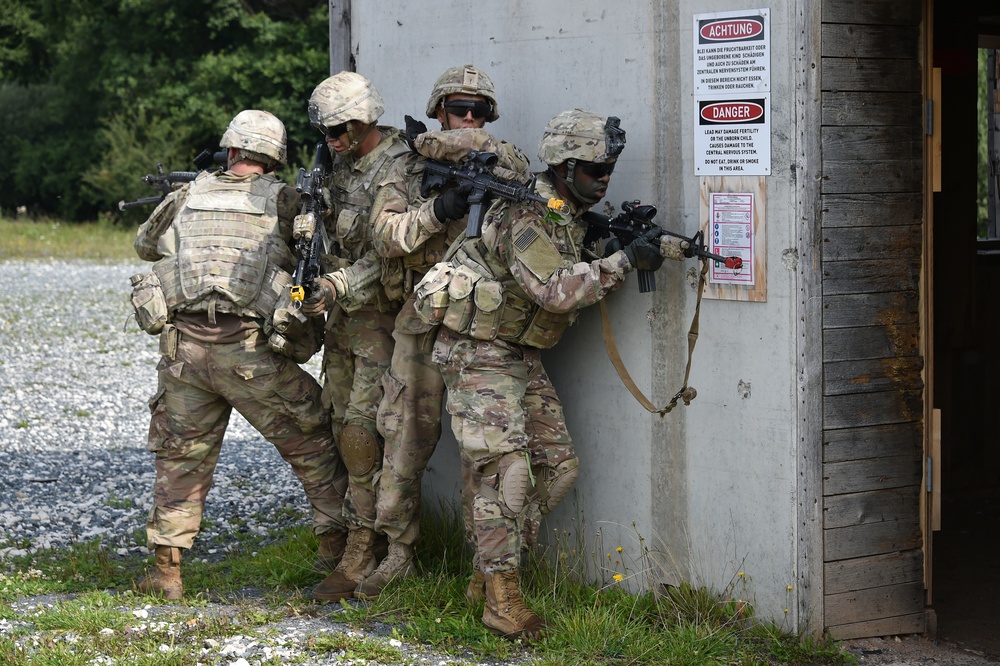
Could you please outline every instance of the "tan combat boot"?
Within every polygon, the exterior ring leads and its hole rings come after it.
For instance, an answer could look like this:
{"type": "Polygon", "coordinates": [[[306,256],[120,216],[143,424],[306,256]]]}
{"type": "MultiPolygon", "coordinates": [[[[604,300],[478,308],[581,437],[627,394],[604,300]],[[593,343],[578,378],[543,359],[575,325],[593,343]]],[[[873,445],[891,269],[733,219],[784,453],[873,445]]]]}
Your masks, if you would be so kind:
{"type": "Polygon", "coordinates": [[[539,638],[545,626],[544,620],[525,605],[519,586],[519,570],[497,572],[486,574],[485,592],[486,598],[482,620],[486,626],[492,633],[509,638],[524,638],[528,640],[539,638]]]}
{"type": "Polygon", "coordinates": [[[343,557],[333,572],[314,588],[311,594],[311,599],[325,601],[339,601],[346,598],[353,598],[355,590],[365,577],[373,571],[376,565],[375,552],[376,533],[372,529],[361,527],[353,527],[349,530],[343,557]]]}
{"type": "Polygon", "coordinates": [[[180,570],[181,548],[159,545],[155,549],[155,569],[138,582],[137,586],[140,592],[147,594],[158,595],[168,600],[182,600],[183,591],[180,570]]]}
{"type": "Polygon", "coordinates": [[[341,561],[347,542],[347,531],[337,531],[328,532],[318,536],[318,544],[317,557],[313,566],[314,570],[320,573],[325,573],[332,572],[341,561]]]}
{"type": "Polygon", "coordinates": [[[414,575],[416,571],[414,563],[412,546],[390,541],[388,548],[388,553],[375,570],[357,587],[355,594],[357,598],[369,600],[378,598],[382,591],[392,580],[405,578],[414,575]]]}
{"type": "Polygon", "coordinates": [[[476,568],[465,591],[465,596],[469,603],[474,606],[482,602],[485,597],[486,579],[486,575],[476,568]]]}

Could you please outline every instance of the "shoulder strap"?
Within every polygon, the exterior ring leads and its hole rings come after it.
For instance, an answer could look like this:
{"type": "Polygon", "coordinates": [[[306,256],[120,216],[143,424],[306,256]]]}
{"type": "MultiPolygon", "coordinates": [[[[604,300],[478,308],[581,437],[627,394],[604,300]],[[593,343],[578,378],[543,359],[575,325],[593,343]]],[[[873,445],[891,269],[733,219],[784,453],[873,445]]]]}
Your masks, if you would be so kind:
{"type": "Polygon", "coordinates": [[[687,406],[696,397],[697,391],[688,385],[694,348],[698,337],[700,306],[709,263],[707,259],[702,259],[702,269],[699,277],[697,303],[688,335],[688,356],[682,388],[678,390],[666,406],[658,408],[645,396],[632,379],[621,358],[616,345],[605,300],[600,301],[602,320],[602,333],[608,355],[624,385],[640,404],[650,412],[659,414],[661,417],[670,412],[681,399],[687,406]]]}

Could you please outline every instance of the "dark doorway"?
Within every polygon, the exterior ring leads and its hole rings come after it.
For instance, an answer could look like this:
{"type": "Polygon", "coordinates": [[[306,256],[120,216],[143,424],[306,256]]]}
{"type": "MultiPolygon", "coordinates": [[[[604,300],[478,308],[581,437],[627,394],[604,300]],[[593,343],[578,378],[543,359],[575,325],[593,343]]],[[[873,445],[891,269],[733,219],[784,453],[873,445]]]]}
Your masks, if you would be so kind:
{"type": "Polygon", "coordinates": [[[941,530],[933,534],[932,605],[937,618],[938,638],[1000,660],[1000,472],[1000,393],[996,386],[1000,371],[1000,238],[979,239],[982,234],[977,187],[981,136],[978,130],[979,49],[1000,47],[1000,12],[995,3],[945,3],[937,0],[933,14],[933,66],[941,69],[942,93],[941,116],[941,191],[933,194],[933,318],[934,407],[941,409],[941,530]]]}

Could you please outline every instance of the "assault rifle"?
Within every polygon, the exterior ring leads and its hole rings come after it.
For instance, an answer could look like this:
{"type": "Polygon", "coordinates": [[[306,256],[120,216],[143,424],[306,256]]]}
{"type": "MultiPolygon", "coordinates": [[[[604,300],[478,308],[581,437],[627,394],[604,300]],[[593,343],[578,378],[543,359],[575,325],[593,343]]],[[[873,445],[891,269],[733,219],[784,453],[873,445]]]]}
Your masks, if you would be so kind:
{"type": "Polygon", "coordinates": [[[196,171],[176,171],[165,173],[162,163],[157,164],[157,174],[147,174],[142,177],[143,182],[161,193],[159,196],[144,197],[130,202],[120,201],[118,205],[119,210],[124,211],[130,208],[158,204],[164,200],[167,195],[174,190],[176,185],[193,181],[202,171],[219,169],[214,165],[225,165],[227,160],[228,151],[220,151],[216,152],[206,149],[197,155],[193,161],[196,171]]]}
{"type": "Polygon", "coordinates": [[[495,195],[515,202],[534,201],[545,204],[548,208],[565,214],[569,210],[564,201],[554,198],[547,199],[535,193],[535,175],[531,176],[527,183],[499,178],[493,175],[490,170],[499,160],[495,153],[471,150],[467,160],[457,164],[441,162],[429,159],[424,162],[424,173],[421,185],[421,195],[427,197],[432,190],[439,188],[450,182],[459,185],[467,184],[471,186],[471,192],[468,199],[470,205],[466,233],[466,238],[476,238],[481,235],[483,222],[488,205],[488,195],[495,195]]]}
{"type": "Polygon", "coordinates": [[[291,301],[300,303],[311,294],[314,281],[321,273],[321,257],[325,249],[325,230],[323,226],[323,219],[326,207],[322,189],[331,167],[331,154],[324,141],[316,145],[313,169],[300,168],[295,187],[302,201],[301,215],[311,215],[314,225],[313,229],[298,233],[295,244],[295,253],[298,259],[291,289],[291,301]]]}
{"type": "MultiPolygon", "coordinates": [[[[667,235],[687,241],[689,247],[683,251],[686,257],[700,257],[722,263],[727,269],[738,270],[742,268],[742,258],[736,256],[726,257],[708,251],[704,241],[704,233],[700,231],[690,238],[679,234],[661,229],[651,221],[658,211],[653,205],[643,205],[636,200],[621,203],[622,213],[613,218],[590,211],[583,214],[582,218],[588,225],[584,243],[589,244],[599,239],[614,235],[624,247],[640,236],[655,229],[658,236],[667,235]]],[[[654,271],[638,270],[640,292],[644,293],[656,290],[654,271]]]]}

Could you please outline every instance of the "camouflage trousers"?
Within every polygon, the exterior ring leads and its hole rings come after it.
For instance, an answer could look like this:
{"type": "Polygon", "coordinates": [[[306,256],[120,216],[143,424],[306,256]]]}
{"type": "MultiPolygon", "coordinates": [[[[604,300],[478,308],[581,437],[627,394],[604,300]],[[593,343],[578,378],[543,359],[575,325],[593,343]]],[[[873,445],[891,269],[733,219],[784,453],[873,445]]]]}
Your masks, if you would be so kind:
{"type": "Polygon", "coordinates": [[[529,486],[525,497],[502,496],[502,477],[512,460],[525,456],[537,480],[544,467],[554,467],[575,457],[561,403],[542,364],[539,350],[499,341],[481,341],[441,328],[433,350],[433,359],[440,364],[447,389],[447,410],[451,416],[453,432],[459,444],[463,467],[463,498],[471,506],[477,565],[485,574],[519,568],[523,547],[535,542],[541,513],[538,492],[529,486]]]}
{"type": "Polygon", "coordinates": [[[385,393],[378,410],[377,423],[379,433],[384,437],[383,469],[378,488],[376,530],[387,535],[391,541],[413,545],[419,537],[422,477],[427,464],[436,447],[441,434],[441,420],[444,383],[437,365],[433,363],[425,344],[428,327],[417,319],[412,298],[406,302],[396,321],[393,337],[395,342],[390,366],[382,378],[385,393]]]}
{"type": "Polygon", "coordinates": [[[365,429],[376,441],[375,464],[363,474],[350,473],[344,505],[344,516],[350,523],[372,529],[376,516],[376,490],[381,474],[383,454],[376,429],[376,416],[383,394],[381,377],[388,368],[392,356],[393,344],[392,333],[396,312],[382,313],[375,309],[360,309],[348,315],[336,306],[328,320],[325,337],[323,361],[325,380],[323,391],[323,403],[332,413],[332,431],[338,443],[344,426],[353,425],[365,429]]]}
{"type": "Polygon", "coordinates": [[[190,548],[200,528],[205,499],[211,487],[226,428],[234,408],[280,452],[301,483],[313,509],[313,525],[316,535],[345,529],[342,506],[348,477],[331,440],[329,413],[322,407],[320,387],[314,378],[294,362],[271,351],[263,337],[253,330],[241,344],[208,344],[186,339],[181,335],[172,357],[162,356],[158,366],[158,390],[149,402],[152,413],[148,436],[148,449],[155,453],[154,503],[147,522],[148,544],[190,548]]]}

